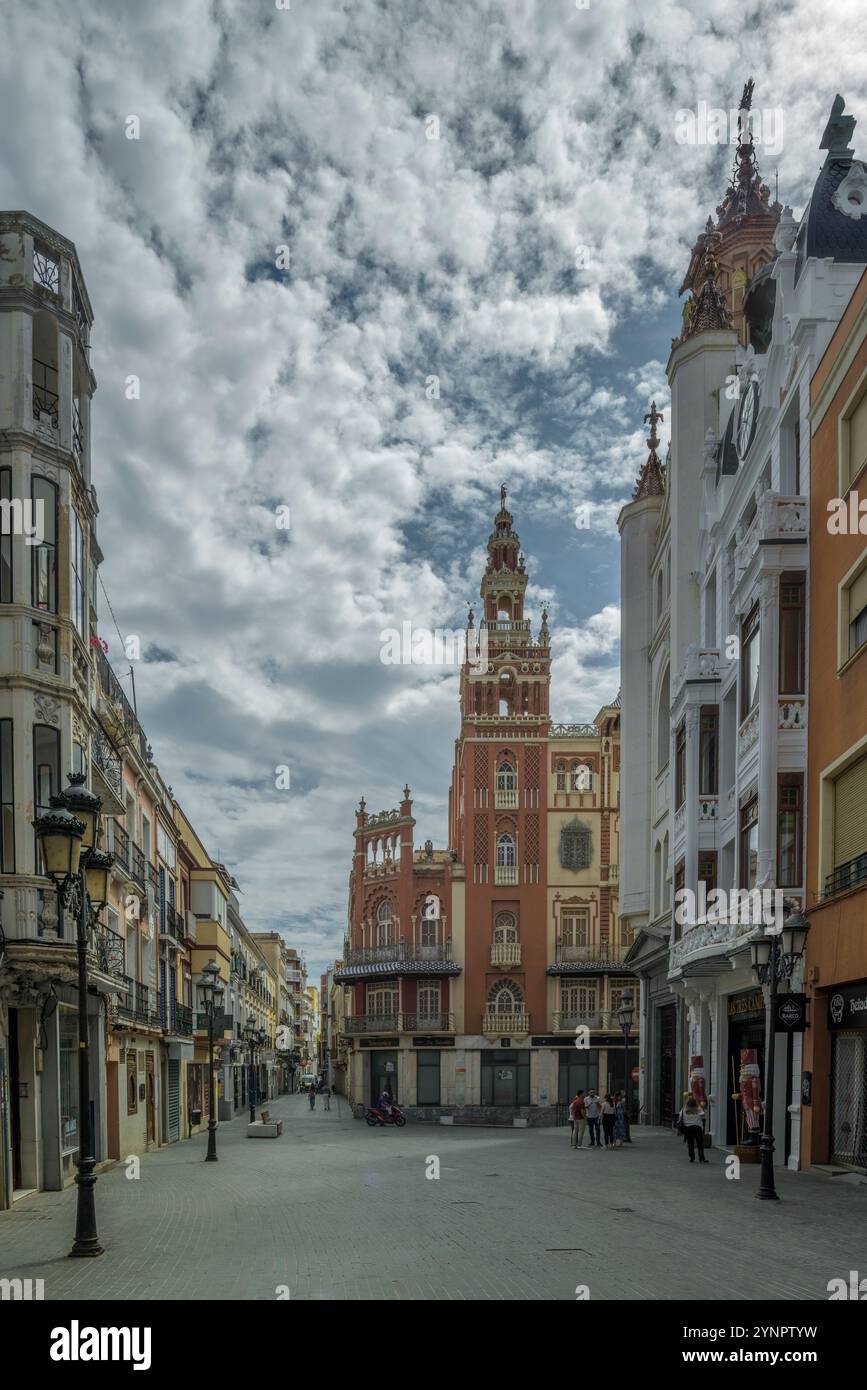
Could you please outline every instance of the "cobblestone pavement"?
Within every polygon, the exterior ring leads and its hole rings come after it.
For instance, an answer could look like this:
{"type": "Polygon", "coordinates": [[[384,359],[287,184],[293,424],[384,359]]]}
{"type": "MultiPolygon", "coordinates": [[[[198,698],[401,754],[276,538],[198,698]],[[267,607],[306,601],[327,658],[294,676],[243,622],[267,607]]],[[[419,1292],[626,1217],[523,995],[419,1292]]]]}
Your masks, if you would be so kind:
{"type": "Polygon", "coordinates": [[[121,1163],[100,1175],[95,1197],[104,1257],[89,1262],[66,1258],[74,1228],[75,1190],[34,1195],[0,1216],[0,1277],[43,1278],[46,1299],[274,1299],[286,1284],[293,1300],[574,1299],[577,1285],[588,1285],[591,1299],[827,1299],[827,1280],[856,1269],[867,1275],[867,1179],[778,1172],[780,1203],[757,1202],[758,1168],[743,1166],[739,1180],[726,1180],[723,1151],[710,1151],[708,1167],[689,1164],[680,1139],[663,1131],[636,1129],[632,1146],[617,1150],[570,1151],[567,1130],[479,1129],[410,1124],[404,1130],[370,1128],[352,1118],[347,1104],[336,1097],[329,1113],[294,1095],[268,1104],[272,1115],[284,1119],[284,1133],[276,1140],[247,1140],[244,1118],[218,1126],[218,1164],[204,1164],[205,1135],[142,1156],[140,1180],[129,1180],[121,1163]],[[440,1177],[427,1179],[431,1155],[439,1159],[440,1177]]]}

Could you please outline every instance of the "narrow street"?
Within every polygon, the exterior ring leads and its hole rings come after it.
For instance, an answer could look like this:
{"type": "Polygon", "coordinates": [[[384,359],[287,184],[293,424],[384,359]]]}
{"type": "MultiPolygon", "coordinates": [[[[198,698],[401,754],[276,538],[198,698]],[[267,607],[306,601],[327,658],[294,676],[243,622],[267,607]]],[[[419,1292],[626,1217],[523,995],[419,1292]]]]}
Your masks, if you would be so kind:
{"type": "Polygon", "coordinates": [[[708,1167],[690,1166],[680,1140],[662,1130],[635,1130],[632,1148],[571,1152],[567,1129],[497,1129],[410,1124],[404,1130],[372,1129],[351,1118],[347,1103],[336,1097],[329,1114],[294,1095],[268,1105],[285,1126],[279,1140],[247,1140],[244,1118],[219,1125],[217,1164],[204,1164],[204,1135],[142,1156],[140,1180],[128,1180],[122,1163],[100,1175],[96,1190],[99,1233],[107,1253],[94,1262],[67,1259],[75,1220],[75,1189],[29,1197],[0,1215],[0,1275],[45,1280],[45,1299],[275,1299],[314,1300],[397,1299],[417,1300],[574,1299],[578,1285],[588,1285],[590,1300],[668,1299],[827,1300],[827,1280],[863,1266],[867,1205],[867,1180],[778,1171],[779,1204],[755,1201],[758,1168],[744,1166],[739,1180],[726,1180],[723,1152],[710,1150],[708,1167]],[[439,1159],[439,1179],[425,1175],[439,1159]]]}

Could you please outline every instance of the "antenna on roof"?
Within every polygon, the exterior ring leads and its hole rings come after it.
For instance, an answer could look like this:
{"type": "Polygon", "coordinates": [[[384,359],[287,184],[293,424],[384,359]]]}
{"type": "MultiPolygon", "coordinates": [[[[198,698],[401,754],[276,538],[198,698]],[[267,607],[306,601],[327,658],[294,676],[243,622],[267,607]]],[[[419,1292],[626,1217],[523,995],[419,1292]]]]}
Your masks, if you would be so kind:
{"type": "Polygon", "coordinates": [[[779,189],[779,185],[778,168],[775,168],[775,202],[779,203],[779,196],[778,198],[779,189]]]}

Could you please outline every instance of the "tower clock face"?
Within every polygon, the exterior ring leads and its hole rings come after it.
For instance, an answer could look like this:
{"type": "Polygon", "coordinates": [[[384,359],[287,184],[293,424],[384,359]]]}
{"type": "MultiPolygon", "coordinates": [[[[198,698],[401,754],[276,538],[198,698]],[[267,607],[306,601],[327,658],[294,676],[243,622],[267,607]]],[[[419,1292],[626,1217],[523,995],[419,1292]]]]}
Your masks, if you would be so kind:
{"type": "Polygon", "coordinates": [[[757,421],[759,388],[757,382],[754,378],[750,383],[741,401],[737,430],[737,447],[740,460],[744,460],[751,446],[755,433],[757,421]]]}

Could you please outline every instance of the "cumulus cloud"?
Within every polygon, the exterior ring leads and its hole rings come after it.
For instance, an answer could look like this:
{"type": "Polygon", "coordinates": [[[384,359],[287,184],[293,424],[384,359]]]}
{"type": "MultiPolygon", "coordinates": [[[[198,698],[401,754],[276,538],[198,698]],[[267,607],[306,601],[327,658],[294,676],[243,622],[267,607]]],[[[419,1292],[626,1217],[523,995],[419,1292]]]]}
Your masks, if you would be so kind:
{"type": "MultiPolygon", "coordinates": [[[[554,632],[554,708],[561,719],[588,719],[618,688],[615,517],[646,454],[643,418],[653,397],[668,419],[664,365],[688,249],[724,189],[732,151],[675,142],[675,113],[700,102],[734,105],[760,51],[756,101],[785,113],[780,197],[802,207],[818,164],[818,140],[836,90],[865,112],[864,12],[851,0],[828,7],[800,0],[743,11],[668,0],[646,8],[618,0],[580,10],[569,0],[521,0],[502,6],[357,0],[294,0],[289,10],[228,0],[119,6],[112,0],[34,0],[0,14],[1,204],[27,208],[76,242],[96,316],[93,474],[99,494],[103,576],[124,631],[140,634],[145,658],[135,673],[140,713],[163,770],[202,836],[238,874],[250,926],[285,930],[318,970],[343,938],[354,804],[393,806],[406,778],[415,790],[419,838],[445,836],[445,796],[457,718],[456,680],[446,672],[382,665],[380,632],[407,620],[433,628],[457,625],[479,589],[484,543],[505,477],[528,550],[533,609],[548,601],[554,632]],[[274,788],[274,768],[290,764],[291,791],[274,788]],[[140,376],[141,400],[124,398],[127,375],[140,376]],[[587,505],[592,525],[576,530],[575,508],[587,505]],[[140,139],[127,139],[128,116],[139,118],[140,139]],[[288,530],[275,524],[279,506],[292,514],[288,530]]],[[[104,612],[102,628],[116,660],[119,643],[104,612]]]]}

